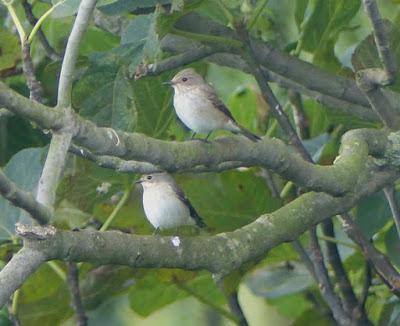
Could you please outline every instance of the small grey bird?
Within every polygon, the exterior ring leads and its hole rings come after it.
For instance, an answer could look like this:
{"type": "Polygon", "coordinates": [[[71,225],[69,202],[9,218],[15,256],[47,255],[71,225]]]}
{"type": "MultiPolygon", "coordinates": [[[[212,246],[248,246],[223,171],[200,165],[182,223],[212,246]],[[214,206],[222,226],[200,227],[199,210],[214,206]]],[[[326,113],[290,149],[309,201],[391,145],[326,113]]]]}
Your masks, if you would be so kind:
{"type": "Polygon", "coordinates": [[[176,113],[181,121],[190,129],[194,132],[192,139],[196,133],[207,133],[206,141],[211,133],[216,130],[227,130],[234,133],[240,133],[254,142],[261,139],[248,130],[237,123],[228,109],[218,97],[214,89],[192,68],[188,68],[180,71],[174,76],[172,80],[165,83],[171,85],[174,89],[174,97],[173,102],[176,113]]]}
{"type": "Polygon", "coordinates": [[[204,227],[206,226],[190,202],[185,196],[183,192],[176,183],[172,176],[167,173],[164,172],[158,173],[143,175],[138,182],[142,185],[144,191],[143,194],[143,205],[146,216],[149,221],[157,230],[162,229],[174,228],[184,225],[196,225],[199,227],[204,227]]]}

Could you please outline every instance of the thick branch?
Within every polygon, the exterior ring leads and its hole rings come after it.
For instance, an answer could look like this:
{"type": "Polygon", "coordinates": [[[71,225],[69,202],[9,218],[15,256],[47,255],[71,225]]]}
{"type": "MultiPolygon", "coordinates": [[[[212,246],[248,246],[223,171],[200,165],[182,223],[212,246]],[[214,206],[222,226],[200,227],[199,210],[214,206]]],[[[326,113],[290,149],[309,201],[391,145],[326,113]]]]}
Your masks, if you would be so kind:
{"type": "Polygon", "coordinates": [[[16,206],[22,208],[28,212],[35,220],[41,224],[44,224],[48,222],[51,216],[50,211],[44,206],[36,201],[31,193],[27,193],[20,189],[9,179],[6,176],[0,168],[0,194],[16,206]]]}
{"type": "MultiPolygon", "coordinates": [[[[16,231],[25,238],[24,249],[43,253],[46,260],[58,259],[69,261],[82,261],[100,264],[112,264],[156,268],[162,267],[180,268],[190,270],[206,269],[213,273],[225,275],[245,263],[265,255],[265,252],[283,242],[294,240],[309,228],[334,214],[338,214],[348,211],[359,200],[381,189],[399,175],[395,172],[382,171],[370,164],[358,186],[359,192],[343,197],[333,197],[323,193],[310,192],[303,195],[275,212],[260,217],[252,223],[233,232],[224,233],[213,236],[203,236],[182,238],[179,245],[169,237],[142,236],[122,233],[117,231],[98,232],[93,230],[73,231],[58,231],[50,227],[23,228],[19,226],[16,231]]],[[[0,306],[4,305],[7,299],[16,288],[4,288],[0,286],[0,306]]],[[[9,271],[7,267],[0,272],[0,284],[3,284],[5,276],[10,277],[4,271],[9,271]]],[[[400,278],[393,278],[391,284],[396,286],[395,291],[400,290],[400,278]]],[[[26,262],[21,260],[20,264],[25,266],[26,262]]],[[[19,270],[19,266],[14,266],[14,270],[19,270]]],[[[17,286],[21,284],[24,280],[19,280],[17,286]]]]}
{"type": "MultiPolygon", "coordinates": [[[[340,154],[333,166],[318,166],[307,162],[292,152],[281,140],[265,138],[258,142],[251,142],[243,137],[220,138],[210,143],[206,143],[198,141],[178,142],[171,142],[154,139],[138,133],[130,133],[116,132],[109,128],[100,128],[72,113],[74,121],[74,142],[87,148],[97,155],[110,155],[119,157],[124,159],[150,163],[170,172],[195,170],[200,166],[207,170],[211,171],[226,162],[237,162],[237,166],[264,166],[305,188],[320,191],[324,191],[337,195],[341,195],[353,189],[359,173],[363,169],[368,154],[373,155],[382,155],[385,149],[387,140],[385,132],[377,130],[359,130],[347,133],[343,138],[340,154]]],[[[60,116],[56,114],[55,110],[41,105],[31,105],[31,101],[16,93],[0,82],[0,105],[4,106],[11,111],[28,118],[42,127],[48,128],[51,123],[50,117],[54,117],[54,128],[59,127],[62,120],[67,119],[65,113],[59,112],[60,116]]],[[[232,164],[228,164],[227,168],[232,168],[232,164]]]]}
{"type": "Polygon", "coordinates": [[[42,263],[46,261],[46,256],[43,252],[28,248],[22,248],[18,253],[14,255],[4,268],[0,272],[0,306],[2,307],[7,301],[14,291],[16,291],[31,274],[35,272],[42,263]]]}

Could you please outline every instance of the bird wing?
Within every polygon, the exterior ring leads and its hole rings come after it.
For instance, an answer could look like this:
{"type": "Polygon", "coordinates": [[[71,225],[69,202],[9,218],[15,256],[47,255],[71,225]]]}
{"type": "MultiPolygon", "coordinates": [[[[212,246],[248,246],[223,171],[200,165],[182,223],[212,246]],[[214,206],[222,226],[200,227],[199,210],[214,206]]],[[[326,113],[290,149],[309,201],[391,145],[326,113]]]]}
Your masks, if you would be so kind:
{"type": "Polygon", "coordinates": [[[236,124],[236,122],[234,118],[229,110],[225,105],[219,98],[212,87],[209,85],[207,85],[207,89],[206,90],[208,95],[208,99],[212,102],[213,106],[216,108],[228,117],[236,124]]]}
{"type": "Polygon", "coordinates": [[[206,225],[203,221],[203,219],[199,216],[197,212],[189,200],[185,195],[181,189],[177,188],[176,189],[176,193],[180,201],[189,208],[190,215],[194,220],[197,226],[201,228],[206,226],[206,225]]]}

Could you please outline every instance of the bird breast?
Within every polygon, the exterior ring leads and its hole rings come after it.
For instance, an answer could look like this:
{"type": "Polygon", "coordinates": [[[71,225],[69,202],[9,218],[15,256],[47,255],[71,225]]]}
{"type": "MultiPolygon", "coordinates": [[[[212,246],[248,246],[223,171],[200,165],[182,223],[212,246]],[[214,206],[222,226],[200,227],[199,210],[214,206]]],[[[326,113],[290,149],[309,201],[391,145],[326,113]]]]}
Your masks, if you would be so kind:
{"type": "Polygon", "coordinates": [[[174,97],[174,108],[180,120],[190,129],[199,133],[208,133],[220,129],[225,129],[229,123],[229,119],[221,111],[214,107],[213,103],[208,99],[207,95],[204,91],[196,89],[190,89],[188,90],[176,90],[174,97]]]}
{"type": "Polygon", "coordinates": [[[183,202],[179,199],[173,190],[169,187],[159,187],[155,186],[145,190],[143,194],[143,205],[146,216],[150,223],[156,228],[164,229],[177,227],[183,225],[193,224],[193,220],[190,216],[189,208],[185,206],[183,202]]]}

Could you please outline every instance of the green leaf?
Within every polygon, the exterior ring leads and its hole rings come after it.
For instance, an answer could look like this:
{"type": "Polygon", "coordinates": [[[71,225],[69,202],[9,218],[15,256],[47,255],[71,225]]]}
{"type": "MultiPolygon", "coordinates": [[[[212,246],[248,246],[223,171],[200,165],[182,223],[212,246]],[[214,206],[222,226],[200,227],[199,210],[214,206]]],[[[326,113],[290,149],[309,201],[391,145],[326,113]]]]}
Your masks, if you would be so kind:
{"type": "Polygon", "coordinates": [[[306,149],[310,155],[311,155],[314,162],[318,162],[321,156],[325,146],[328,142],[329,140],[329,136],[326,132],[314,138],[302,141],[303,144],[306,149]]]}
{"type": "Polygon", "coordinates": [[[395,225],[391,225],[393,226],[386,232],[385,237],[385,242],[386,250],[387,254],[391,261],[399,267],[400,267],[400,258],[399,254],[400,250],[400,246],[399,233],[398,233],[395,225]]]}
{"type": "Polygon", "coordinates": [[[268,303],[272,305],[277,309],[280,314],[291,319],[296,319],[300,317],[303,313],[309,310],[313,307],[312,303],[308,300],[306,300],[304,293],[298,293],[284,296],[272,299],[268,299],[268,303]]]}
{"type": "MultiPolygon", "coordinates": [[[[29,148],[20,151],[12,157],[5,167],[4,170],[5,175],[13,181],[21,189],[25,191],[35,193],[42,170],[44,156],[48,149],[43,148],[29,148]]],[[[10,239],[15,232],[15,223],[20,222],[31,225],[32,221],[23,210],[12,205],[2,197],[0,197],[0,241],[10,239]]]]}
{"type": "Polygon", "coordinates": [[[177,178],[187,196],[191,201],[193,205],[204,220],[206,224],[217,231],[230,231],[238,228],[253,221],[262,214],[272,211],[280,207],[280,201],[272,197],[264,179],[255,175],[253,171],[249,170],[244,172],[234,171],[228,171],[217,174],[213,173],[207,173],[185,177],[177,176],[177,178]]]}
{"type": "Polygon", "coordinates": [[[52,3],[55,8],[52,12],[51,15],[52,18],[62,18],[66,17],[71,16],[77,13],[81,0],[52,0],[52,3]]]}
{"type": "Polygon", "coordinates": [[[172,91],[166,86],[161,83],[172,78],[173,73],[167,72],[157,76],[140,79],[133,84],[133,91],[134,99],[137,115],[137,122],[135,131],[140,132],[153,137],[160,138],[164,137],[172,120],[176,119],[175,112],[172,106],[172,91]]]}
{"type": "Polygon", "coordinates": [[[310,134],[311,139],[312,138],[316,137],[325,132],[326,132],[329,126],[329,122],[327,116],[327,112],[326,114],[327,109],[326,107],[312,100],[306,99],[308,100],[303,101],[304,107],[305,112],[307,117],[310,134]]]}
{"type": "Polygon", "coordinates": [[[303,264],[296,262],[291,262],[285,265],[271,266],[256,270],[246,278],[246,284],[253,292],[255,294],[269,299],[276,298],[300,292],[311,286],[314,282],[310,274],[303,264]]]}
{"type": "Polygon", "coordinates": [[[98,306],[112,297],[128,289],[134,282],[134,270],[131,268],[123,266],[116,266],[107,265],[103,266],[97,267],[89,271],[82,279],[80,283],[81,296],[85,309],[92,310],[98,307],[98,306]]]}
{"type": "Polygon", "coordinates": [[[187,272],[176,270],[169,270],[161,269],[156,272],[150,271],[146,271],[142,277],[136,279],[135,283],[130,289],[130,303],[131,307],[134,311],[142,316],[148,316],[153,312],[175,301],[186,297],[190,294],[183,288],[187,288],[198,296],[206,299],[216,305],[220,305],[225,303],[224,297],[216,287],[214,282],[208,273],[200,273],[197,277],[193,278],[193,272],[187,272]],[[190,276],[185,280],[187,273],[190,276]],[[179,286],[178,282],[184,286],[179,286]]]}
{"type": "Polygon", "coordinates": [[[391,211],[382,191],[374,194],[367,198],[361,200],[356,207],[355,212],[355,223],[359,226],[366,237],[370,238],[384,226],[387,222],[391,215],[391,211]]]}
{"type": "Polygon", "coordinates": [[[166,4],[170,4],[172,0],[116,0],[103,5],[101,3],[98,7],[99,10],[108,15],[119,15],[126,12],[130,12],[134,11],[138,9],[150,9],[150,10],[158,4],[164,5],[166,4]]]}
{"type": "Polygon", "coordinates": [[[32,274],[26,282],[22,286],[18,302],[18,317],[22,325],[42,325],[47,326],[56,325],[60,325],[62,320],[64,320],[72,315],[72,309],[70,305],[70,298],[67,283],[46,264],[43,264],[36,272],[32,274]]]}
{"type": "Polygon", "coordinates": [[[327,326],[334,326],[335,324],[332,320],[325,316],[319,313],[314,309],[310,309],[305,311],[290,325],[295,326],[306,326],[310,325],[327,326]]]}
{"type": "Polygon", "coordinates": [[[20,51],[19,41],[17,37],[13,34],[6,31],[0,30],[0,71],[6,69],[15,67],[21,56],[20,51]]]}
{"type": "Polygon", "coordinates": [[[101,126],[107,126],[126,131],[132,131],[136,123],[137,115],[133,98],[133,92],[131,83],[127,78],[127,67],[129,63],[137,64],[141,58],[141,46],[136,44],[129,44],[105,53],[101,53],[94,55],[90,58],[91,64],[89,68],[76,84],[73,90],[73,101],[74,107],[80,110],[80,114],[84,117],[89,119],[101,126]]]}
{"type": "Polygon", "coordinates": [[[130,293],[130,303],[131,307],[134,311],[142,316],[147,316],[162,307],[187,296],[187,294],[181,290],[177,288],[175,284],[159,282],[158,276],[152,273],[148,273],[146,276],[136,281],[136,282],[132,287],[130,293]]]}
{"type": "Polygon", "coordinates": [[[307,9],[303,9],[306,3],[302,2],[298,9],[297,16],[297,24],[302,27],[301,32],[302,37],[301,42],[302,49],[314,53],[314,62],[332,71],[336,72],[342,68],[334,53],[334,47],[340,32],[349,27],[349,23],[358,11],[361,3],[360,0],[315,0],[308,2],[307,9]],[[300,25],[299,18],[304,11],[303,20],[300,25]]]}

